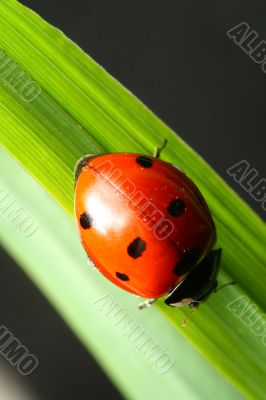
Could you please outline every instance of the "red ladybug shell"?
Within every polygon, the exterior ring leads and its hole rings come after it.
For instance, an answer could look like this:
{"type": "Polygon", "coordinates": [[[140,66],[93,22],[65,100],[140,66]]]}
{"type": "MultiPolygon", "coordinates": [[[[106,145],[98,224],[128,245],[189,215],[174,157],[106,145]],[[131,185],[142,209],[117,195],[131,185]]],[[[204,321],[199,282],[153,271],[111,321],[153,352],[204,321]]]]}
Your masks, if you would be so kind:
{"type": "Polygon", "coordinates": [[[197,263],[202,260],[212,247],[216,239],[215,228],[207,205],[198,189],[187,176],[174,166],[156,158],[137,154],[118,153],[87,157],[82,161],[76,183],[75,194],[75,214],[82,243],[89,257],[104,276],[121,288],[136,295],[149,298],[157,298],[171,291],[197,263]]]}

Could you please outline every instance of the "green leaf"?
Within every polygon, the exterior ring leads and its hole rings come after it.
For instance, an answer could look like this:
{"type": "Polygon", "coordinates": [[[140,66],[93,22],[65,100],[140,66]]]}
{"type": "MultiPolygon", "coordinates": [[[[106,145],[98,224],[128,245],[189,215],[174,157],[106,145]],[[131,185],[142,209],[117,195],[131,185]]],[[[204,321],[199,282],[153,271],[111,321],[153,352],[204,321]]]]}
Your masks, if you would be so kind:
{"type": "MultiPolygon", "coordinates": [[[[265,325],[264,314],[266,299],[264,295],[266,254],[265,249],[266,230],[263,222],[193,150],[129,92],[61,33],[14,0],[1,0],[0,5],[0,21],[1,27],[0,46],[3,50],[0,54],[0,140],[3,146],[57,201],[69,215],[73,216],[73,172],[76,161],[84,154],[119,151],[152,153],[155,146],[160,145],[165,137],[169,143],[162,155],[162,159],[178,164],[199,187],[209,204],[217,226],[218,246],[223,247],[222,270],[219,279],[221,283],[234,279],[238,285],[224,289],[203,305],[185,329],[180,326],[185,311],[168,308],[160,301],[150,309],[139,313],[135,309],[136,301],[87,269],[83,258],[79,255],[76,262],[68,262],[68,258],[74,260],[75,249],[68,245],[76,236],[72,226],[66,239],[65,227],[69,222],[62,210],[53,211],[50,219],[47,210],[50,199],[42,191],[41,202],[34,205],[27,193],[37,193],[37,187],[28,182],[24,186],[32,188],[24,194],[29,212],[41,218],[45,236],[36,240],[35,248],[45,245],[61,264],[54,270],[43,254],[41,272],[35,250],[27,241],[12,241],[9,229],[1,229],[2,240],[21,262],[26,271],[42,289],[87,346],[91,349],[127,395],[131,398],[144,398],[148,395],[161,399],[167,394],[175,396],[178,388],[183,398],[208,398],[207,392],[222,398],[237,398],[242,395],[246,398],[264,399],[265,388],[265,325]],[[131,349],[128,342],[123,343],[120,355],[117,350],[121,341],[120,332],[117,345],[110,349],[114,363],[106,354],[108,341],[114,328],[106,327],[105,318],[101,313],[91,319],[94,338],[88,332],[87,302],[93,292],[101,296],[115,293],[115,298],[133,314],[145,329],[149,326],[159,342],[168,346],[175,358],[176,366],[167,373],[156,377],[131,349]],[[55,237],[53,233],[56,212],[60,213],[55,237]],[[101,337],[102,347],[96,343],[101,337]],[[18,81],[24,70],[26,74],[18,81]],[[182,363],[187,370],[182,372],[182,363]],[[237,314],[234,304],[239,306],[237,314]],[[144,368],[150,372],[145,374],[144,368]]],[[[7,183],[11,172],[2,165],[7,183]]],[[[17,183],[13,180],[10,189],[15,191],[17,183]]],[[[17,195],[24,191],[21,187],[17,195]]]]}
{"type": "MultiPolygon", "coordinates": [[[[2,173],[0,180],[0,238],[2,244],[22,266],[24,270],[47,297],[83,343],[92,353],[105,371],[120,389],[126,398],[142,400],[151,397],[156,400],[160,400],[168,396],[175,399],[177,395],[182,399],[195,400],[201,398],[222,400],[226,398],[238,400],[243,399],[237,390],[229,383],[180,335],[169,321],[158,313],[158,309],[154,307],[142,312],[136,307],[139,301],[136,297],[131,296],[110,283],[88,264],[85,253],[80,245],[74,223],[56,203],[5,151],[0,149],[0,165],[2,173]],[[21,210],[19,219],[13,219],[17,210],[21,210]],[[5,211],[9,202],[15,202],[12,207],[5,211]],[[153,349],[155,356],[150,358],[153,349]],[[162,354],[161,362],[156,363],[162,354]],[[29,218],[28,223],[22,222],[29,218]],[[129,335],[135,331],[136,335],[129,335]]],[[[178,313],[175,317],[181,323],[178,313]]],[[[43,362],[39,359],[40,369],[43,362]]],[[[52,330],[52,325],[46,328],[52,330]]]]}

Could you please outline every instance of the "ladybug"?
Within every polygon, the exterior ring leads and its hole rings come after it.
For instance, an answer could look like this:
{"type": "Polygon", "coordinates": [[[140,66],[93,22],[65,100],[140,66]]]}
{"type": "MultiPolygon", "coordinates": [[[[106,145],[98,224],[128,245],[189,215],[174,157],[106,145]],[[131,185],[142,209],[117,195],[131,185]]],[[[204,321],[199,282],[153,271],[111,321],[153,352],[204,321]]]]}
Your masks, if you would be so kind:
{"type": "Polygon", "coordinates": [[[217,278],[222,249],[212,249],[216,239],[216,229],[207,204],[199,190],[191,180],[176,166],[159,159],[160,152],[166,144],[166,139],[163,146],[155,151],[154,156],[128,153],[117,153],[98,155],[87,155],[78,162],[75,171],[75,216],[82,245],[93,264],[106,278],[124,290],[147,299],[138,306],[141,310],[159,298],[166,295],[165,303],[170,306],[179,306],[187,305],[192,308],[196,307],[207,299],[217,288],[217,278]]]}

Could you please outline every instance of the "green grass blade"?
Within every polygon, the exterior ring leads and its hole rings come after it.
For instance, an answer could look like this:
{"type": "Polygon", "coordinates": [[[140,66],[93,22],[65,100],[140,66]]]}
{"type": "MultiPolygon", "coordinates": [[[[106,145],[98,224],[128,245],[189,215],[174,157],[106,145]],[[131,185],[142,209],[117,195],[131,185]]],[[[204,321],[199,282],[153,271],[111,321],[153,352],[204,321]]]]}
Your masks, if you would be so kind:
{"type": "MultiPolygon", "coordinates": [[[[136,306],[138,300],[132,296],[126,296],[122,291],[102,278],[94,269],[89,266],[76,234],[75,224],[53,200],[42,187],[35,182],[4,150],[0,149],[0,164],[1,170],[0,189],[9,194],[9,200],[15,200],[14,210],[21,207],[24,211],[24,215],[29,215],[38,228],[30,237],[24,237],[22,229],[17,229],[8,213],[3,213],[2,207],[3,203],[0,195],[0,236],[1,242],[21,265],[25,271],[47,297],[87,348],[91,351],[107,373],[127,398],[142,400],[151,397],[156,400],[160,400],[169,396],[174,399],[178,397],[188,400],[196,400],[200,398],[222,400],[226,398],[237,400],[243,399],[239,392],[212,368],[186,341],[166,319],[159,315],[156,308],[149,309],[148,313],[140,312],[136,306]],[[136,348],[125,333],[130,331],[131,326],[123,329],[122,323],[116,324],[127,313],[141,328],[140,332],[146,331],[174,361],[173,367],[164,374],[143,356],[144,351],[136,348]],[[114,312],[106,315],[100,311],[101,300],[96,308],[92,303],[107,296],[112,297],[115,303],[121,307],[119,319],[114,312]],[[47,261],[47,252],[51,255],[47,261]],[[219,391],[216,396],[217,387],[219,391]]],[[[153,348],[148,344],[147,350],[153,348]]],[[[39,359],[40,367],[43,362],[39,359]]]]}
{"type": "MultiPolygon", "coordinates": [[[[18,92],[3,78],[0,82],[0,139],[3,146],[47,189],[69,214],[73,216],[73,171],[76,160],[85,153],[112,151],[152,152],[154,147],[162,142],[165,136],[169,143],[161,158],[179,164],[197,184],[208,201],[218,229],[218,245],[224,249],[222,264],[221,282],[231,279],[237,280],[237,285],[220,292],[204,305],[185,331],[180,325],[183,312],[164,307],[160,302],[155,306],[156,318],[160,318],[159,311],[168,318],[182,335],[223,375],[247,397],[259,399],[264,397],[265,387],[265,345],[226,305],[244,294],[257,309],[257,316],[264,315],[266,299],[264,295],[266,279],[265,274],[266,256],[265,252],[266,232],[264,223],[226,184],[198,155],[149,110],[60,32],[46,23],[38,16],[12,0],[0,2],[0,22],[2,29],[0,47],[41,87],[41,94],[31,103],[26,103],[18,92]]],[[[125,299],[129,295],[122,293],[125,299]]]]}

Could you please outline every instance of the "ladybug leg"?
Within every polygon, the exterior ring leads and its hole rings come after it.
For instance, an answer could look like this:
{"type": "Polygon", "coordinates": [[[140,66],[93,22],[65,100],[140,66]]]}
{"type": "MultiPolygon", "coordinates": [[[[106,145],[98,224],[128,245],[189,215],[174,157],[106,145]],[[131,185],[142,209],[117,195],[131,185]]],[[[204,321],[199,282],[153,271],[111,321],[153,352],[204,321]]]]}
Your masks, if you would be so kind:
{"type": "Polygon", "coordinates": [[[89,267],[93,268],[97,270],[99,270],[99,267],[98,269],[89,257],[87,258],[87,262],[89,266],[89,267]]]}
{"type": "MultiPolygon", "coordinates": [[[[161,147],[156,147],[153,155],[154,158],[159,158],[160,156],[161,151],[166,147],[167,143],[167,139],[165,138],[161,147]]],[[[181,168],[174,164],[170,164],[174,167],[184,174],[185,174],[184,170],[181,169],[181,168]]]]}
{"type": "Polygon", "coordinates": [[[198,308],[193,307],[195,308],[190,308],[189,312],[187,314],[183,320],[181,324],[182,327],[186,327],[188,323],[188,322],[193,314],[194,314],[197,309],[198,308]]]}
{"type": "Polygon", "coordinates": [[[164,149],[167,144],[167,139],[165,138],[161,147],[156,147],[153,155],[154,158],[159,158],[160,156],[161,151],[164,149]]]}
{"type": "Polygon", "coordinates": [[[229,282],[228,282],[214,289],[213,292],[215,293],[220,290],[229,285],[233,285],[237,283],[235,281],[231,281],[229,282]]]}
{"type": "Polygon", "coordinates": [[[150,305],[158,299],[155,298],[151,298],[153,299],[148,299],[143,302],[138,304],[138,308],[140,309],[144,309],[145,308],[150,307],[150,305]]]}

